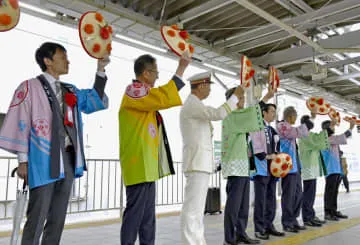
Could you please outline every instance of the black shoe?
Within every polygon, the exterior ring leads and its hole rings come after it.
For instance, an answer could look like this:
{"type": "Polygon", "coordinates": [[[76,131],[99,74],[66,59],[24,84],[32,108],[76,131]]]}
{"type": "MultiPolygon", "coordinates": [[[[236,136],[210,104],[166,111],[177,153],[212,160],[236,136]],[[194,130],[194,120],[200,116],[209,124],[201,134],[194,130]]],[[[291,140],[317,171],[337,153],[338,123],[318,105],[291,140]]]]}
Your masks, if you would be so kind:
{"type": "Polygon", "coordinates": [[[324,220],[320,220],[316,215],[313,219],[313,221],[317,222],[321,224],[325,224],[327,222],[324,220]]]}
{"type": "Polygon", "coordinates": [[[237,242],[229,242],[225,241],[224,240],[223,245],[237,245],[237,242]]]}
{"type": "Polygon", "coordinates": [[[294,224],[294,228],[298,230],[306,230],[306,227],[305,226],[297,225],[299,224],[295,225],[294,224]]]}
{"type": "Polygon", "coordinates": [[[259,244],[260,242],[260,240],[254,239],[252,239],[246,235],[247,236],[238,236],[237,240],[236,241],[237,243],[252,244],[259,244]]]}
{"type": "Polygon", "coordinates": [[[265,232],[255,232],[255,237],[262,240],[268,240],[269,238],[269,234],[265,232]]]}
{"type": "Polygon", "coordinates": [[[299,232],[298,229],[297,229],[293,227],[284,227],[283,230],[287,232],[298,233],[299,232]]]}
{"type": "Polygon", "coordinates": [[[304,225],[314,227],[321,227],[322,225],[322,224],[313,220],[309,221],[304,221],[304,225]]]}
{"type": "Polygon", "coordinates": [[[327,214],[325,216],[325,220],[334,221],[339,221],[339,218],[333,215],[327,214]]]}
{"type": "Polygon", "coordinates": [[[274,227],[271,228],[266,230],[267,233],[274,236],[280,236],[278,237],[282,236],[285,236],[285,234],[286,233],[282,232],[277,231],[274,227]]]}
{"type": "Polygon", "coordinates": [[[339,211],[336,211],[335,215],[337,218],[346,219],[348,218],[348,216],[343,214],[339,211]]]}

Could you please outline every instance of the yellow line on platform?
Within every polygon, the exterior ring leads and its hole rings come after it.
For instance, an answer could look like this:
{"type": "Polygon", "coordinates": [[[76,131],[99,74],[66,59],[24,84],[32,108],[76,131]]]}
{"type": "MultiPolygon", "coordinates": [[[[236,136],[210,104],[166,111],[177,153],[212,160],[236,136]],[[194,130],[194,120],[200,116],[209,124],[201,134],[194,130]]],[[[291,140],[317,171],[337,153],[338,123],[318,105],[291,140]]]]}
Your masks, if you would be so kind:
{"type": "Polygon", "coordinates": [[[355,218],[351,219],[323,226],[322,228],[315,228],[311,230],[307,231],[304,231],[296,235],[283,239],[265,243],[267,245],[298,245],[303,244],[309,241],[335,233],[360,224],[360,218],[355,218]]]}

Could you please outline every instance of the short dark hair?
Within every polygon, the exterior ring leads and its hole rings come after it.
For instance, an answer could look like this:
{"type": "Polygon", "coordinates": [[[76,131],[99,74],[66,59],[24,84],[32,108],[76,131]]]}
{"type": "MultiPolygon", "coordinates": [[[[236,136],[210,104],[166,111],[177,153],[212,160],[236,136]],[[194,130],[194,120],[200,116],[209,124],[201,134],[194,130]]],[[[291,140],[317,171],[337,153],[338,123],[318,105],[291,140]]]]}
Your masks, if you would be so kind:
{"type": "Polygon", "coordinates": [[[302,123],[300,124],[304,124],[305,122],[310,120],[310,116],[308,115],[303,115],[301,118],[300,122],[302,123]]]}
{"type": "Polygon", "coordinates": [[[236,89],[236,87],[234,87],[232,88],[227,90],[225,93],[226,100],[228,100],[234,93],[236,89]]]}
{"type": "Polygon", "coordinates": [[[45,42],[36,50],[35,55],[36,62],[37,62],[43,72],[47,71],[47,67],[44,61],[44,58],[48,58],[52,60],[54,55],[55,54],[57,49],[61,49],[60,50],[65,52],[66,54],[66,49],[61,45],[57,43],[49,42],[45,42]]]}
{"type": "Polygon", "coordinates": [[[276,105],[271,103],[269,103],[265,104],[261,109],[262,109],[262,112],[268,112],[270,107],[274,107],[275,111],[277,108],[277,106],[276,105]]]}
{"type": "Polygon", "coordinates": [[[330,128],[331,122],[330,120],[327,120],[323,121],[321,125],[322,129],[326,129],[330,128]]]}
{"type": "Polygon", "coordinates": [[[141,75],[147,67],[149,65],[153,65],[156,61],[156,59],[152,56],[148,54],[146,54],[137,58],[134,63],[134,70],[135,74],[137,77],[141,75]]]}

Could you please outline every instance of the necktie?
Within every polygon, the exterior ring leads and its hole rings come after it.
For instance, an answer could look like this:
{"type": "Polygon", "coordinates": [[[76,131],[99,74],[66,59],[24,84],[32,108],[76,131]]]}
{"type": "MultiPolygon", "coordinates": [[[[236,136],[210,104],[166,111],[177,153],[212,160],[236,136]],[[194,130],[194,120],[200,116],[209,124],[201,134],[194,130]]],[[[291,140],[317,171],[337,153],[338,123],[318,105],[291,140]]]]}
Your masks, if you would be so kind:
{"type": "MultiPolygon", "coordinates": [[[[64,100],[63,99],[63,95],[61,85],[62,84],[58,81],[55,82],[56,90],[56,97],[59,103],[61,115],[64,116],[64,109],[63,104],[64,100]]],[[[71,140],[69,136],[67,131],[65,129],[65,147],[72,145],[71,140]]]]}
{"type": "Polygon", "coordinates": [[[268,136],[267,143],[267,153],[269,154],[273,153],[272,140],[272,136],[271,129],[269,125],[266,126],[267,134],[267,138],[268,136]]]}
{"type": "Polygon", "coordinates": [[[56,90],[56,97],[59,103],[60,107],[61,114],[63,114],[63,101],[62,94],[61,83],[58,81],[55,82],[56,90]]]}

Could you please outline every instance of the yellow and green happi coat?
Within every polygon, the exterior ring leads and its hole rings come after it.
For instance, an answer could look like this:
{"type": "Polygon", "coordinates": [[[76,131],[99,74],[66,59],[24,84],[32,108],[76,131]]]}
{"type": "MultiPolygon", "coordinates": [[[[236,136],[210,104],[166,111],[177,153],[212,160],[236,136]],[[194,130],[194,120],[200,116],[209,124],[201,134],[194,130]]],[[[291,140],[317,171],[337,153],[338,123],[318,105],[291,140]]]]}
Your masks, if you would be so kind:
{"type": "Polygon", "coordinates": [[[174,79],[178,79],[175,77],[165,85],[155,88],[150,88],[147,84],[135,81],[127,87],[126,91],[123,97],[119,113],[119,121],[120,159],[123,178],[126,186],[142,183],[155,181],[164,176],[171,174],[172,164],[169,148],[164,146],[168,144],[163,122],[158,110],[165,109],[182,104],[174,79]]]}

